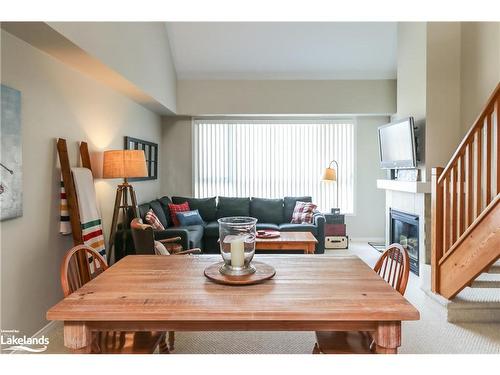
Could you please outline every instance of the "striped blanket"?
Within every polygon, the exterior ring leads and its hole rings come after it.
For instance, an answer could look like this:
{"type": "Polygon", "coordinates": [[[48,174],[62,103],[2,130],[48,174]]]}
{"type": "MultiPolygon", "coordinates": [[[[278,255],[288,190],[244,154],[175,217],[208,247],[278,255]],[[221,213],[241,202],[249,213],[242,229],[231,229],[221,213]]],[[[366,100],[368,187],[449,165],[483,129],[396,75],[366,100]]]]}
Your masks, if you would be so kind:
{"type": "MultiPolygon", "coordinates": [[[[79,209],[80,218],[83,240],[84,244],[93,248],[105,257],[105,243],[103,234],[101,216],[97,205],[95,188],[91,171],[86,168],[71,168],[72,172],[79,209]]],[[[61,180],[61,193],[60,234],[67,234],[71,233],[71,229],[65,191],[63,182],[61,180]]]]}
{"type": "Polygon", "coordinates": [[[68,206],[64,184],[63,180],[61,175],[60,188],[60,233],[64,235],[68,235],[72,233],[69,214],[68,206]]]}

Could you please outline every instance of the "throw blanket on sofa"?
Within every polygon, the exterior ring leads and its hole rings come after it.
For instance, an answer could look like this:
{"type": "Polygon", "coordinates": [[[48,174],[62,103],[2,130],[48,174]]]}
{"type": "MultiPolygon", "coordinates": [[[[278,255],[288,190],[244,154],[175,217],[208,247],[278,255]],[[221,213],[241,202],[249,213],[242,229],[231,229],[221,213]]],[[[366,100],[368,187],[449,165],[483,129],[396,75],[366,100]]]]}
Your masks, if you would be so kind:
{"type": "MultiPolygon", "coordinates": [[[[84,244],[89,246],[98,251],[101,255],[105,257],[105,245],[102,227],[102,223],[100,213],[97,204],[93,177],[91,171],[87,168],[71,168],[72,172],[78,204],[82,233],[84,244]]],[[[63,184],[61,180],[61,221],[60,230],[62,234],[66,234],[71,233],[71,228],[66,218],[68,215],[66,197],[63,184]]]]}

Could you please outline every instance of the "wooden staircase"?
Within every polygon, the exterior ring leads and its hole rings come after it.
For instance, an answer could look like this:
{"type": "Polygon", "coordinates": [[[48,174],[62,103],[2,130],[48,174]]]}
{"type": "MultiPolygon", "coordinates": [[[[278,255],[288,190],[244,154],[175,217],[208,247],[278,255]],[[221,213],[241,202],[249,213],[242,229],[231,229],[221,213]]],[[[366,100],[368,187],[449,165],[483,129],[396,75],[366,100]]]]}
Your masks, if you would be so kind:
{"type": "Polygon", "coordinates": [[[500,83],[499,83],[479,116],[458,147],[453,156],[445,168],[433,168],[432,173],[432,216],[431,239],[432,248],[431,267],[431,290],[451,300],[466,287],[488,282],[491,274],[484,274],[492,269],[493,264],[500,258],[500,96],[500,83]]]}

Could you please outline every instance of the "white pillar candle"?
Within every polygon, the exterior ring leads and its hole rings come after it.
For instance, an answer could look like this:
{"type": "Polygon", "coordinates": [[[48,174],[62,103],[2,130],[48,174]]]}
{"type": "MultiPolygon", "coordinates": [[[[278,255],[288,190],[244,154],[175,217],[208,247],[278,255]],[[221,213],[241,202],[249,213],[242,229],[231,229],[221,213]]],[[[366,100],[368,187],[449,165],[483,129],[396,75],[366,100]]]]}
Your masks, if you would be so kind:
{"type": "Polygon", "coordinates": [[[244,265],[244,239],[242,238],[236,238],[230,242],[231,256],[231,266],[234,267],[243,267],[244,265]]]}

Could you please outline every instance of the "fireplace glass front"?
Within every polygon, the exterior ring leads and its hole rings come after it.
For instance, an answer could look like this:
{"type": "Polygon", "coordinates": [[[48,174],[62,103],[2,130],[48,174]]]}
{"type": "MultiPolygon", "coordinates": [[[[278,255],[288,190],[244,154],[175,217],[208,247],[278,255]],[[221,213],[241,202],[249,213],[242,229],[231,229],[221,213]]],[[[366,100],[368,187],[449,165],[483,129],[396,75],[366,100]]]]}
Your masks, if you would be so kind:
{"type": "Polygon", "coordinates": [[[419,216],[391,209],[390,209],[390,233],[391,243],[399,243],[406,249],[409,255],[410,265],[410,271],[419,276],[419,216]]]}

